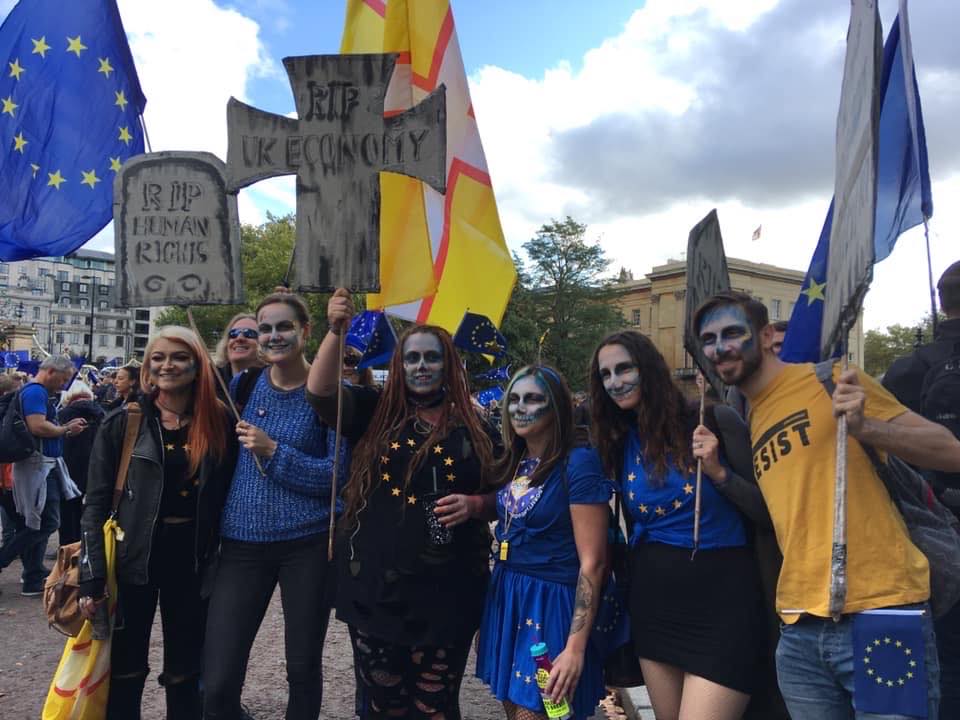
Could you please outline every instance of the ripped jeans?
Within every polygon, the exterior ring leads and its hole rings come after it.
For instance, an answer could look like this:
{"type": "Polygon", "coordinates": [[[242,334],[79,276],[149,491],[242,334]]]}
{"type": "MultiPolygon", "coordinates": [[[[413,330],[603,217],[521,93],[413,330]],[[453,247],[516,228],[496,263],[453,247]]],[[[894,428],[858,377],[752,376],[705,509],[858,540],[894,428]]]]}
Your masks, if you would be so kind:
{"type": "Polygon", "coordinates": [[[426,646],[399,646],[365,634],[350,625],[350,635],[354,650],[361,687],[361,720],[379,720],[389,718],[405,718],[409,720],[461,720],[459,705],[459,693],[470,645],[469,638],[460,645],[444,647],[426,646]]]}

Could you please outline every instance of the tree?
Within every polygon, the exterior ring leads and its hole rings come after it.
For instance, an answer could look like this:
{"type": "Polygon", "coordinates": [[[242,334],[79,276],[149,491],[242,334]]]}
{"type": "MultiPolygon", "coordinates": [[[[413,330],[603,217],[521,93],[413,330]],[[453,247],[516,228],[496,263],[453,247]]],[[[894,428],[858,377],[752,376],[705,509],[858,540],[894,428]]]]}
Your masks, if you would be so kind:
{"type": "MultiPolygon", "coordinates": [[[[241,229],[241,255],[247,301],[246,305],[229,305],[201,306],[192,309],[202,340],[211,345],[221,336],[227,323],[232,316],[240,312],[252,312],[263,297],[271,293],[283,280],[288,269],[295,239],[295,227],[293,215],[278,217],[268,214],[268,221],[260,226],[244,225],[241,229]]],[[[312,317],[311,341],[308,345],[308,353],[312,355],[327,329],[326,316],[327,295],[312,294],[305,296],[312,317]]],[[[190,325],[184,308],[174,307],[166,310],[158,319],[157,325],[190,325]]]]}
{"type": "Polygon", "coordinates": [[[542,226],[535,236],[523,245],[530,262],[527,267],[515,257],[520,275],[503,326],[519,336],[516,341],[523,353],[521,363],[532,362],[537,359],[537,342],[545,334],[542,359],[562,372],[574,388],[583,388],[586,383],[589,360],[595,346],[605,335],[621,326],[623,321],[620,311],[611,301],[610,281],[600,277],[610,265],[599,243],[588,243],[585,239],[587,227],[568,216],[562,221],[554,220],[542,226]]]}
{"type": "Polygon", "coordinates": [[[878,377],[885,373],[895,359],[913,353],[918,344],[917,331],[919,327],[922,333],[921,343],[932,341],[932,326],[931,315],[928,314],[919,325],[911,326],[905,326],[898,324],[888,326],[885,331],[870,330],[865,334],[864,345],[864,370],[872,376],[878,377]]]}

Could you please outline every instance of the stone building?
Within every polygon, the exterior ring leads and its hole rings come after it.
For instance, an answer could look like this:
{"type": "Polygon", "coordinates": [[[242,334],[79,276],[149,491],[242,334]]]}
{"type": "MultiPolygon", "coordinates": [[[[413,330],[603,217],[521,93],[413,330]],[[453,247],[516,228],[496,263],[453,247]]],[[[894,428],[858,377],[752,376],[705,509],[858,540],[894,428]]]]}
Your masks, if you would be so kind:
{"type": "Polygon", "coordinates": [[[153,325],[151,310],[114,308],[112,296],[115,279],[115,261],[111,253],[82,249],[67,257],[41,258],[0,264],[0,326],[7,329],[7,336],[17,338],[16,347],[11,341],[10,349],[44,350],[55,354],[66,353],[88,357],[92,339],[92,360],[99,364],[118,358],[122,363],[134,357],[141,358],[153,325]]]}
{"type": "MultiPolygon", "coordinates": [[[[642,332],[654,342],[679,379],[688,380],[694,377],[694,362],[684,349],[683,338],[686,307],[686,261],[672,260],[663,265],[656,266],[644,277],[634,280],[629,272],[623,271],[620,282],[614,286],[620,308],[628,328],[642,332]]],[[[805,272],[734,258],[728,258],[731,288],[746,292],[766,304],[771,321],[789,320],[801,291],[805,272]]],[[[863,357],[863,331],[861,317],[850,336],[850,361],[860,365],[863,357]]]]}

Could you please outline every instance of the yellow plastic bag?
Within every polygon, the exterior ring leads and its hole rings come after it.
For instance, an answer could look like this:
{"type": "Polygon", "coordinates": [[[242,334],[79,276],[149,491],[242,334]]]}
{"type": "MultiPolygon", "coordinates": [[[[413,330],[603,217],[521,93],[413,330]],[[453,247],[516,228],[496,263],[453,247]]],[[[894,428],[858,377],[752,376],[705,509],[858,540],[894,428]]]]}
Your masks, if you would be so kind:
{"type": "MultiPolygon", "coordinates": [[[[101,640],[93,639],[91,621],[86,621],[77,637],[67,639],[64,651],[49,689],[42,713],[42,720],[101,720],[105,717],[109,688],[111,639],[101,640]]],[[[108,519],[103,528],[107,573],[108,604],[111,632],[115,616],[117,592],[115,566],[115,540],[118,527],[114,519],[108,519]]]]}

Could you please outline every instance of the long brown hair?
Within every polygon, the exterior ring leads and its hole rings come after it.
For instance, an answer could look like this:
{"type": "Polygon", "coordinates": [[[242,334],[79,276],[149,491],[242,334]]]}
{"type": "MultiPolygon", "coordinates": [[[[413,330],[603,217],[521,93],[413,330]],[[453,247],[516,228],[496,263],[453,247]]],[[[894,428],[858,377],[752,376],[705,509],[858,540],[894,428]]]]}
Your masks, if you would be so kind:
{"type": "Polygon", "coordinates": [[[407,400],[403,359],[403,349],[406,339],[417,332],[429,334],[439,339],[443,352],[445,394],[440,417],[428,437],[411,460],[403,483],[407,487],[413,474],[422,466],[431,447],[439,442],[457,425],[465,425],[482,468],[490,468],[493,460],[493,446],[471,402],[466,375],[449,334],[438,326],[416,325],[403,332],[389,364],[389,374],[373,417],[366,431],[353,452],[350,481],[344,490],[347,522],[352,524],[379,476],[375,471],[376,459],[385,453],[388,444],[415,413],[415,409],[407,400]]]}
{"type": "MultiPolygon", "coordinates": [[[[226,421],[225,407],[217,397],[215,387],[214,368],[204,345],[192,329],[172,325],[162,327],[151,337],[144,351],[144,360],[140,370],[140,383],[143,388],[150,387],[151,352],[158,339],[165,339],[184,345],[194,357],[197,371],[193,386],[191,416],[188,432],[189,471],[191,475],[197,472],[202,460],[209,454],[219,462],[225,457],[227,433],[231,431],[226,421]]],[[[151,400],[156,398],[158,391],[154,388],[150,395],[151,400]]]]}
{"type": "Polygon", "coordinates": [[[612,334],[603,340],[593,354],[590,369],[591,431],[605,470],[611,477],[619,477],[623,468],[623,450],[629,433],[634,423],[643,445],[643,455],[652,483],[656,486],[663,484],[670,464],[682,471],[689,471],[693,465],[691,449],[691,426],[686,400],[674,383],[669,369],[662,355],[647,337],[637,332],[626,331],[612,334]],[[638,368],[641,399],[635,410],[623,410],[616,405],[604,389],[600,376],[598,355],[601,349],[611,345],[622,345],[638,368]]]}
{"type": "MultiPolygon", "coordinates": [[[[522,368],[512,377],[504,394],[504,405],[508,403],[509,394],[520,379],[533,376],[546,387],[554,420],[552,436],[542,457],[530,480],[530,486],[540,485],[548,478],[555,467],[562,462],[574,445],[573,405],[571,392],[564,378],[553,368],[543,365],[530,365],[522,368]]],[[[513,478],[526,450],[526,442],[515,434],[509,414],[505,411],[501,426],[506,452],[496,466],[496,486],[502,486],[513,478]]]]}

